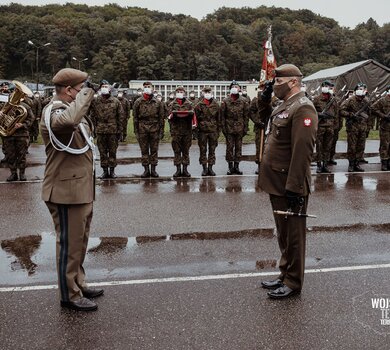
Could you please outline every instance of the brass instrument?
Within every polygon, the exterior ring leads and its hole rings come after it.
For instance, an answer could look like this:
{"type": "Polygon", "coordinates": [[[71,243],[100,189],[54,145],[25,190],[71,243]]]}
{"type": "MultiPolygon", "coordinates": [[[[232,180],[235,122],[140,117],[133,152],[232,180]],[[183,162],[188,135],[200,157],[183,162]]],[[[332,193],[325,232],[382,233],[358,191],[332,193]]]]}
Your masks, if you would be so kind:
{"type": "Polygon", "coordinates": [[[21,100],[27,95],[32,95],[32,91],[28,87],[21,83],[17,81],[11,82],[15,85],[15,89],[13,93],[9,96],[9,101],[5,103],[0,112],[0,135],[4,137],[12,135],[16,130],[15,124],[19,123],[23,123],[27,116],[27,110],[24,106],[20,105],[21,100]]]}

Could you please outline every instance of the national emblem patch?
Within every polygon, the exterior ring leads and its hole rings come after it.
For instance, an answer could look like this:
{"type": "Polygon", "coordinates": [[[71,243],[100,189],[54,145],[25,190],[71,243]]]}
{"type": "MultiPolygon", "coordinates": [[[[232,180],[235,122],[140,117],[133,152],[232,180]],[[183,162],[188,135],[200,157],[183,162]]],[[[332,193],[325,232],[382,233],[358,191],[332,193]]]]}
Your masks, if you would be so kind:
{"type": "Polygon", "coordinates": [[[304,121],[304,126],[306,127],[310,127],[312,123],[312,122],[311,118],[305,118],[304,121]]]}

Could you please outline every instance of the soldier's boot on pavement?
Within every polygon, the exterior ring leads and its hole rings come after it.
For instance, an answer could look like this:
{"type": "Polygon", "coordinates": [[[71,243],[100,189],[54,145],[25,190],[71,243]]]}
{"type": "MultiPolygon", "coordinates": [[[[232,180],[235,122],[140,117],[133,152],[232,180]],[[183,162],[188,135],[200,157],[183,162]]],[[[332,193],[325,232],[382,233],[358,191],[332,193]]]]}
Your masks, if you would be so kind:
{"type": "Polygon", "coordinates": [[[106,179],[110,177],[110,176],[108,172],[108,167],[103,167],[102,170],[103,168],[103,173],[98,177],[101,179],[106,179]]]}
{"type": "Polygon", "coordinates": [[[214,171],[213,170],[213,165],[209,164],[208,167],[208,175],[210,176],[214,176],[216,175],[214,171]]]}
{"type": "Polygon", "coordinates": [[[159,176],[159,175],[156,171],[156,165],[151,165],[151,167],[150,176],[154,178],[158,178],[159,176]]]}
{"type": "Polygon", "coordinates": [[[205,176],[209,175],[208,171],[207,164],[202,164],[203,170],[201,174],[201,176],[205,176]]]}
{"type": "Polygon", "coordinates": [[[117,178],[117,175],[115,173],[115,167],[110,167],[110,170],[109,177],[115,179],[113,178],[117,178]]]}
{"type": "Polygon", "coordinates": [[[368,164],[369,162],[363,158],[362,158],[358,160],[358,163],[364,164],[368,164]]]}
{"type": "Polygon", "coordinates": [[[18,176],[16,170],[11,170],[11,175],[5,180],[9,182],[18,181],[18,176]]]}
{"type": "Polygon", "coordinates": [[[176,171],[173,175],[174,178],[179,177],[183,176],[182,175],[181,169],[181,165],[176,165],[176,171]]]}
{"type": "Polygon", "coordinates": [[[359,162],[360,161],[356,160],[355,159],[354,166],[353,170],[356,172],[362,172],[366,171],[364,169],[360,167],[359,162]]]}
{"type": "Polygon", "coordinates": [[[348,172],[353,172],[354,170],[354,160],[349,160],[348,172]]]}
{"type": "Polygon", "coordinates": [[[328,165],[337,165],[337,162],[333,159],[332,159],[328,161],[328,165]]]}
{"type": "Polygon", "coordinates": [[[188,165],[183,165],[183,169],[182,174],[184,177],[191,177],[191,175],[188,171],[187,169],[188,165]]]}
{"type": "Polygon", "coordinates": [[[141,174],[141,178],[146,178],[151,176],[150,170],[149,169],[149,165],[144,165],[144,171],[142,175],[141,174]]]}
{"type": "Polygon", "coordinates": [[[19,180],[21,181],[25,181],[27,180],[25,174],[25,170],[26,169],[22,168],[20,169],[19,170],[19,180]]]}
{"type": "Polygon", "coordinates": [[[324,173],[331,173],[331,172],[327,166],[327,162],[325,160],[323,163],[322,161],[322,165],[321,172],[324,173]]]}
{"type": "Polygon", "coordinates": [[[242,172],[239,168],[239,162],[234,162],[234,173],[238,175],[242,175],[243,174],[242,172]]]}
{"type": "Polygon", "coordinates": [[[388,167],[388,160],[381,160],[381,169],[382,171],[386,171],[389,170],[388,167]]]}
{"type": "Polygon", "coordinates": [[[228,162],[228,170],[227,175],[233,175],[234,173],[234,167],[233,162],[228,162]]]}
{"type": "Polygon", "coordinates": [[[321,162],[317,162],[316,174],[317,172],[318,174],[322,172],[322,166],[321,162]]]}

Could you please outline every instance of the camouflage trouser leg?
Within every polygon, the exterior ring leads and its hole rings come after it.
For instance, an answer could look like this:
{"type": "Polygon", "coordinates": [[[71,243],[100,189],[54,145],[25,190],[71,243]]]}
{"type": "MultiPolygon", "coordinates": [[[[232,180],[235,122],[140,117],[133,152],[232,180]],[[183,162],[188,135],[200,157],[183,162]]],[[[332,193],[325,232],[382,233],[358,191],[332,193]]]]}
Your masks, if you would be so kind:
{"type": "Polygon", "coordinates": [[[139,144],[141,149],[141,162],[143,166],[153,165],[157,165],[158,161],[159,134],[159,132],[153,132],[149,133],[140,133],[138,137],[139,144]]]}
{"type": "Polygon", "coordinates": [[[256,152],[256,156],[255,163],[258,164],[259,164],[260,148],[260,134],[261,130],[255,130],[255,140],[256,152]]]}
{"type": "Polygon", "coordinates": [[[379,132],[380,136],[380,146],[379,151],[381,160],[386,160],[390,159],[390,130],[383,130],[381,127],[379,132]]]}
{"type": "Polygon", "coordinates": [[[364,151],[365,147],[366,137],[366,128],[364,125],[360,127],[356,124],[347,128],[347,143],[348,145],[347,150],[347,154],[348,160],[355,160],[363,158],[364,151]]]}
{"type": "Polygon", "coordinates": [[[5,154],[10,170],[22,169],[26,169],[26,156],[29,144],[29,137],[22,136],[16,137],[9,137],[3,138],[3,145],[5,154]]]}
{"type": "Polygon", "coordinates": [[[192,133],[184,135],[172,135],[172,146],[174,153],[174,164],[175,166],[183,164],[184,165],[189,165],[190,163],[189,154],[189,150],[191,146],[192,142],[192,133]]]}
{"type": "Polygon", "coordinates": [[[330,159],[330,150],[332,145],[333,139],[333,129],[329,127],[319,127],[317,132],[316,145],[317,157],[317,161],[329,161],[330,159]]]}
{"type": "Polygon", "coordinates": [[[100,162],[102,168],[112,167],[116,167],[117,163],[116,159],[116,155],[118,146],[118,142],[116,134],[97,134],[97,143],[100,155],[100,162]]]}
{"type": "Polygon", "coordinates": [[[339,136],[339,129],[334,129],[333,132],[333,136],[332,143],[330,151],[330,159],[334,159],[336,153],[336,149],[337,143],[339,136]]]}
{"type": "Polygon", "coordinates": [[[35,119],[32,124],[31,127],[31,135],[33,138],[37,138],[39,133],[39,121],[36,119],[35,119]]]}
{"type": "Polygon", "coordinates": [[[123,134],[122,132],[123,137],[123,141],[125,141],[127,136],[127,130],[128,122],[129,118],[126,118],[123,123],[123,128],[122,126],[123,134]]]}
{"type": "Polygon", "coordinates": [[[218,145],[218,133],[214,133],[200,132],[199,130],[198,135],[198,143],[200,151],[199,163],[202,165],[206,165],[207,163],[210,165],[214,165],[216,159],[215,154],[215,150],[218,145]],[[207,147],[209,152],[208,157],[207,156],[207,147]]]}
{"type": "Polygon", "coordinates": [[[226,161],[231,162],[240,162],[242,155],[242,142],[243,136],[240,134],[226,134],[226,161]]]}

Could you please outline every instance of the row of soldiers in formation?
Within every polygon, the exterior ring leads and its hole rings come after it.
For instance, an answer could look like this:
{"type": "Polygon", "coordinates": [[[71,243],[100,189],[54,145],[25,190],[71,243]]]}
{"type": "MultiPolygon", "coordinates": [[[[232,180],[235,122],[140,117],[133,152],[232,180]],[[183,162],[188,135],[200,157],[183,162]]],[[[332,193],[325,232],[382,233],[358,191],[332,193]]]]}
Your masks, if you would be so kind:
{"type": "MultiPolygon", "coordinates": [[[[157,171],[159,142],[164,136],[165,120],[169,122],[176,169],[173,177],[191,177],[187,167],[190,163],[189,153],[195,130],[200,152],[199,161],[202,167],[202,176],[214,176],[215,152],[221,131],[226,138],[226,160],[228,164],[227,175],[242,174],[239,166],[242,156],[242,146],[243,138],[248,132],[249,120],[253,120],[256,139],[256,163],[259,164],[261,136],[261,131],[267,128],[269,121],[261,119],[259,111],[259,99],[265,84],[259,84],[258,96],[251,99],[235,80],[230,85],[230,94],[220,103],[214,98],[211,87],[204,87],[201,98],[195,96],[192,90],[187,98],[185,88],[179,85],[169,96],[169,100],[164,102],[159,94],[155,92],[151,82],[144,82],[143,88],[135,98],[129,100],[122,91],[115,98],[111,92],[111,85],[106,81],[102,81],[99,93],[92,102],[90,109],[90,116],[95,127],[94,131],[100,155],[100,163],[103,170],[101,178],[115,178],[116,156],[119,142],[126,140],[128,123],[132,109],[133,115],[134,131],[141,149],[141,161],[144,171],[141,177],[159,177],[157,171]]],[[[376,120],[379,128],[381,169],[385,171],[390,170],[390,85],[380,98],[368,98],[366,85],[362,83],[357,84],[352,94],[335,91],[334,84],[325,80],[321,85],[320,94],[312,99],[319,117],[315,159],[317,163],[317,173],[330,173],[328,165],[336,165],[334,158],[339,134],[345,118],[347,135],[349,172],[363,171],[359,163],[365,162],[363,157],[366,139],[376,120]]],[[[51,100],[41,98],[38,92],[31,97],[26,97],[22,103],[28,111],[28,116],[20,127],[12,136],[3,137],[3,151],[11,173],[6,181],[25,181],[26,155],[30,142],[36,142],[38,135],[38,125],[43,107],[51,100]]],[[[279,104],[278,100],[274,98],[274,105],[279,104]]]]}

